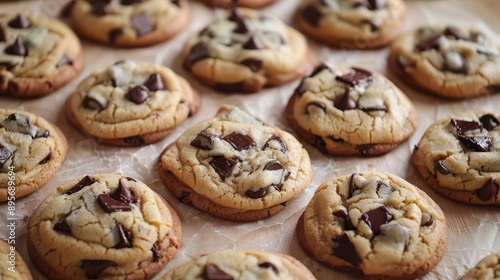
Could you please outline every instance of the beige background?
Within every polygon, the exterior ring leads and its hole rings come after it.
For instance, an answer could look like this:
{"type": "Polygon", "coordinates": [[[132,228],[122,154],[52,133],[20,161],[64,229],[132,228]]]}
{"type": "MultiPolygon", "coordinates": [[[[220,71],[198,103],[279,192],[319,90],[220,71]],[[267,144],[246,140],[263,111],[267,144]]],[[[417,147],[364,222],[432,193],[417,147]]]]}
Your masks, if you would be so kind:
{"type": "MultiPolygon", "coordinates": [[[[176,139],[186,128],[213,115],[220,104],[227,103],[237,105],[285,129],[290,130],[283,118],[282,112],[287,101],[299,81],[253,95],[227,95],[215,93],[192,79],[180,66],[179,56],[183,43],[189,34],[202,28],[212,17],[220,12],[212,10],[195,1],[191,1],[192,21],[186,30],[169,42],[138,50],[114,49],[87,42],[83,42],[86,55],[84,72],[76,80],[52,95],[32,100],[19,100],[0,97],[0,107],[23,109],[40,115],[57,124],[65,134],[70,144],[69,152],[63,166],[53,179],[40,190],[27,197],[17,201],[17,210],[20,220],[18,224],[18,249],[31,266],[24,243],[27,221],[34,209],[49,192],[68,179],[94,173],[120,173],[140,179],[169,200],[181,216],[184,232],[183,245],[177,256],[165,269],[169,269],[185,262],[197,255],[223,249],[257,249],[287,253],[294,256],[311,269],[318,279],[352,279],[348,275],[334,271],[317,263],[306,255],[298,245],[295,233],[296,222],[318,185],[329,178],[362,170],[374,170],[393,173],[407,179],[427,192],[444,210],[449,226],[449,247],[442,261],[423,279],[456,279],[490,252],[500,251],[499,225],[500,221],[500,209],[495,207],[477,207],[452,202],[430,190],[408,162],[412,148],[419,140],[428,126],[449,113],[478,108],[499,111],[500,95],[483,97],[461,101],[453,101],[436,98],[414,90],[386,71],[387,49],[372,51],[349,51],[329,48],[310,42],[318,58],[334,64],[346,63],[363,67],[386,75],[408,95],[417,107],[420,125],[413,137],[389,154],[374,158],[334,158],[325,156],[309,145],[304,145],[310,153],[316,175],[315,179],[303,194],[280,213],[266,220],[253,223],[238,223],[225,221],[209,216],[179,202],[169,194],[159,179],[156,168],[158,157],[163,148],[176,139]],[[66,98],[82,79],[94,70],[125,58],[154,62],[168,66],[187,78],[202,95],[202,107],[199,113],[179,127],[171,136],[156,144],[138,148],[116,148],[99,145],[85,138],[67,123],[62,107],[66,98]]],[[[406,29],[425,23],[441,23],[467,24],[487,29],[498,37],[500,33],[500,0],[436,0],[432,1],[408,1],[409,12],[404,24],[406,29]]],[[[0,3],[0,12],[10,12],[27,11],[55,16],[65,0],[47,0],[0,3]]],[[[299,0],[283,0],[263,10],[290,23],[299,0]]],[[[0,226],[6,224],[6,204],[1,204],[0,209],[0,226]]],[[[8,229],[0,227],[0,237],[5,237],[8,229]]],[[[33,267],[34,279],[44,279],[33,267]]]]}

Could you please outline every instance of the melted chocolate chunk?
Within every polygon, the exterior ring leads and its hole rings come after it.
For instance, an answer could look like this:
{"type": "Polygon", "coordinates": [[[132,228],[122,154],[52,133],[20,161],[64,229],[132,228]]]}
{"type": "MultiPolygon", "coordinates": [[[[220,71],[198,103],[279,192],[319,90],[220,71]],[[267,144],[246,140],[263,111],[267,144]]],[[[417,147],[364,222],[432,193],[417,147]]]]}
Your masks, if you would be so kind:
{"type": "Polygon", "coordinates": [[[259,38],[253,34],[248,40],[247,42],[246,42],[242,45],[243,49],[250,49],[252,50],[263,49],[263,45],[259,38]]]}
{"type": "Polygon", "coordinates": [[[245,195],[251,198],[253,198],[255,199],[264,197],[267,193],[267,191],[272,185],[262,188],[260,188],[256,190],[247,190],[245,193],[245,195]]]}
{"type": "Polygon", "coordinates": [[[13,28],[19,29],[23,29],[31,27],[31,23],[30,22],[24,15],[20,14],[17,15],[17,16],[8,22],[8,25],[13,28]]]}
{"type": "Polygon", "coordinates": [[[71,59],[65,54],[64,54],[62,58],[59,61],[56,66],[58,68],[59,68],[65,65],[73,65],[73,63],[71,59]]]}
{"type": "Polygon", "coordinates": [[[422,226],[427,226],[427,227],[432,225],[434,221],[434,220],[433,216],[429,214],[429,218],[426,222],[421,225],[422,226]]]}
{"type": "Polygon", "coordinates": [[[68,195],[70,195],[74,193],[78,192],[87,186],[94,184],[96,181],[95,179],[88,176],[85,176],[75,185],[70,189],[63,194],[68,195]]]}
{"type": "Polygon", "coordinates": [[[246,135],[240,133],[234,132],[229,135],[223,138],[223,140],[227,141],[234,148],[239,151],[246,150],[254,146],[255,146],[255,142],[249,137],[246,135]]]}
{"type": "Polygon", "coordinates": [[[265,166],[263,170],[268,170],[272,171],[277,170],[285,170],[284,166],[278,161],[277,160],[273,160],[269,162],[265,165],[265,166]]]}
{"type": "Polygon", "coordinates": [[[380,111],[387,112],[387,108],[386,106],[382,104],[383,105],[378,106],[370,107],[361,108],[362,111],[367,112],[371,112],[380,111]]]}
{"type": "Polygon", "coordinates": [[[120,223],[117,221],[115,221],[118,231],[119,241],[117,245],[113,248],[119,249],[124,248],[131,248],[132,246],[132,233],[127,229],[120,223]]]}
{"type": "Polygon", "coordinates": [[[181,203],[188,204],[190,200],[189,201],[189,197],[191,193],[186,191],[182,191],[181,194],[182,195],[178,198],[181,203]]]}
{"type": "Polygon", "coordinates": [[[233,277],[226,273],[214,264],[206,264],[203,271],[203,276],[205,280],[233,280],[233,277]]]}
{"type": "Polygon", "coordinates": [[[481,131],[483,127],[482,123],[479,123],[474,121],[470,121],[458,120],[453,119],[449,122],[457,129],[457,133],[460,135],[462,135],[467,132],[472,130],[481,129],[481,131]]]}
{"type": "Polygon", "coordinates": [[[120,28],[116,28],[111,30],[110,30],[108,34],[108,37],[111,44],[114,44],[119,36],[120,36],[124,33],[122,29],[120,28]]]}
{"type": "Polygon", "coordinates": [[[232,171],[237,163],[237,161],[232,159],[226,159],[225,157],[221,156],[216,156],[218,157],[213,157],[213,158],[210,162],[210,164],[214,169],[218,175],[219,175],[221,180],[223,181],[228,177],[231,175],[232,171]]]}
{"type": "Polygon", "coordinates": [[[114,199],[108,194],[102,194],[98,195],[97,200],[102,209],[107,213],[120,212],[127,212],[132,210],[132,206],[130,204],[119,201],[114,199]]]}
{"type": "Polygon", "coordinates": [[[344,219],[344,230],[352,230],[356,229],[352,223],[350,219],[346,210],[339,210],[335,212],[334,211],[333,215],[340,218],[344,219]]]}
{"type": "Polygon", "coordinates": [[[82,263],[82,267],[85,272],[87,277],[91,279],[97,278],[105,269],[112,266],[116,266],[116,263],[112,261],[104,260],[83,260],[82,263]]]}
{"type": "Polygon", "coordinates": [[[60,219],[58,222],[54,224],[53,229],[53,230],[67,234],[71,234],[71,229],[65,218],[60,219]]]}
{"type": "Polygon", "coordinates": [[[260,70],[261,69],[263,64],[262,60],[254,58],[249,58],[239,62],[243,65],[247,66],[252,72],[256,72],[260,70]]]}
{"type": "Polygon", "coordinates": [[[240,10],[234,7],[235,8],[231,9],[231,13],[227,19],[230,21],[236,22],[242,19],[243,17],[243,16],[240,11],[240,10]]]}
{"type": "Polygon", "coordinates": [[[446,175],[451,173],[451,172],[448,168],[443,165],[442,160],[436,160],[434,166],[435,170],[440,173],[446,175]]]}
{"type": "Polygon", "coordinates": [[[121,0],[120,3],[120,4],[125,5],[131,5],[139,3],[144,2],[144,0],[121,0]]]}
{"type": "Polygon", "coordinates": [[[418,43],[417,46],[416,46],[419,51],[424,51],[432,49],[438,49],[439,47],[439,38],[440,38],[442,34],[438,34],[434,36],[433,36],[418,43]]]}
{"type": "Polygon", "coordinates": [[[346,90],[343,95],[337,98],[334,103],[334,107],[342,111],[351,110],[356,109],[357,105],[355,101],[350,98],[350,89],[346,89],[346,90]]]}
{"type": "Polygon", "coordinates": [[[454,26],[448,26],[443,33],[446,36],[451,36],[455,38],[460,40],[464,40],[468,41],[471,40],[470,34],[467,30],[454,26]]]}
{"type": "Polygon", "coordinates": [[[146,86],[142,85],[138,85],[130,89],[129,90],[125,96],[126,98],[136,104],[142,104],[146,102],[149,98],[149,90],[146,86]]]}
{"type": "Polygon", "coordinates": [[[205,150],[209,150],[213,149],[214,140],[210,135],[203,133],[205,132],[200,132],[190,143],[190,145],[191,145],[200,149],[205,150]]]}
{"type": "Polygon", "coordinates": [[[373,234],[377,236],[380,232],[380,229],[381,225],[385,224],[392,220],[392,216],[387,210],[385,206],[381,206],[381,207],[374,209],[371,210],[363,214],[361,218],[371,229],[373,234]]]}
{"type": "Polygon", "coordinates": [[[341,76],[336,76],[336,80],[347,84],[352,87],[362,84],[366,84],[370,83],[373,79],[373,75],[370,71],[359,68],[357,68],[353,67],[351,72],[345,74],[341,76]]]}
{"type": "Polygon", "coordinates": [[[252,29],[250,22],[246,19],[245,18],[241,18],[235,21],[237,26],[233,29],[234,34],[235,33],[244,34],[250,32],[252,29]]]}
{"type": "Polygon", "coordinates": [[[4,49],[4,52],[7,54],[18,56],[24,56],[24,57],[28,55],[28,50],[25,45],[24,41],[20,35],[18,35],[15,40],[14,43],[8,46],[4,49]]]}
{"type": "Polygon", "coordinates": [[[390,195],[393,191],[393,189],[388,185],[384,182],[383,181],[379,181],[377,184],[377,187],[376,192],[379,197],[386,197],[390,195]]]}
{"type": "Polygon", "coordinates": [[[318,102],[311,102],[306,105],[306,112],[304,113],[309,114],[309,107],[315,107],[319,108],[324,112],[326,112],[326,105],[324,103],[318,102]]]}
{"type": "Polygon", "coordinates": [[[328,69],[329,72],[331,72],[331,69],[328,67],[329,66],[323,63],[321,63],[321,64],[315,67],[315,68],[309,76],[309,77],[313,77],[321,72],[326,69],[328,69]]]}
{"type": "Polygon", "coordinates": [[[215,90],[223,92],[240,92],[244,91],[245,82],[243,81],[239,82],[231,83],[217,83],[214,87],[215,90]]]}
{"type": "Polygon", "coordinates": [[[490,131],[494,129],[498,126],[500,125],[500,121],[494,116],[490,114],[485,114],[479,118],[480,121],[483,125],[486,130],[490,131]]]}
{"type": "Polygon", "coordinates": [[[13,153],[8,149],[2,145],[0,143],[0,168],[12,157],[13,153]]]}
{"type": "Polygon", "coordinates": [[[351,240],[351,238],[348,234],[344,232],[340,237],[336,237],[332,238],[333,242],[337,244],[333,249],[333,254],[337,257],[344,260],[349,263],[357,267],[359,266],[362,261],[354,245],[351,240]]]}
{"type": "Polygon", "coordinates": [[[486,152],[490,151],[491,147],[492,138],[488,136],[466,136],[460,135],[456,138],[462,143],[469,149],[478,152],[486,152]]]}
{"type": "Polygon", "coordinates": [[[280,149],[283,153],[287,152],[287,148],[286,145],[280,137],[276,135],[274,135],[268,139],[265,143],[262,149],[264,150],[265,149],[269,147],[269,142],[272,141],[276,141],[280,145],[280,149]]]}
{"type": "Polygon", "coordinates": [[[0,25],[0,42],[6,42],[7,39],[6,36],[5,30],[1,24],[0,25]]]}
{"type": "Polygon", "coordinates": [[[71,0],[64,6],[61,12],[61,15],[64,17],[68,17],[70,16],[76,2],[76,0],[71,0]]]}
{"type": "Polygon", "coordinates": [[[300,15],[304,20],[312,26],[315,27],[319,26],[319,23],[322,17],[323,16],[321,11],[314,4],[310,4],[303,9],[300,15]]]}
{"type": "MultiPolygon", "coordinates": [[[[500,93],[500,84],[491,84],[493,85],[488,85],[486,88],[487,91],[492,94],[499,93],[500,93]]],[[[1,67],[1,63],[0,65],[1,67]]]]}
{"type": "Polygon", "coordinates": [[[110,192],[110,197],[118,201],[125,203],[134,203],[138,202],[138,199],[129,188],[125,186],[125,181],[122,179],[119,180],[118,188],[116,189],[111,193],[110,192]]]}
{"type": "Polygon", "coordinates": [[[373,10],[381,9],[385,7],[386,5],[386,0],[367,0],[370,5],[370,9],[373,10]]]}
{"type": "Polygon", "coordinates": [[[327,154],[326,144],[322,137],[318,136],[316,136],[315,143],[315,147],[319,149],[321,153],[327,154]]]}
{"type": "Polygon", "coordinates": [[[202,42],[199,42],[192,47],[189,54],[186,59],[184,63],[184,66],[188,69],[190,69],[197,61],[205,59],[210,57],[210,54],[208,49],[206,43],[202,42]]]}
{"type": "Polygon", "coordinates": [[[353,193],[359,188],[355,185],[355,178],[358,174],[357,173],[353,173],[350,178],[349,181],[349,197],[352,197],[353,193]]]}
{"type": "Polygon", "coordinates": [[[358,150],[359,150],[362,155],[369,155],[370,151],[375,147],[375,144],[365,144],[363,145],[357,145],[358,150]]]}
{"type": "Polygon", "coordinates": [[[156,73],[155,74],[151,74],[143,84],[145,87],[149,89],[149,91],[155,91],[162,90],[165,88],[161,77],[160,74],[156,73]]]}
{"type": "Polygon", "coordinates": [[[52,153],[50,151],[49,154],[43,159],[38,163],[41,165],[45,164],[50,161],[52,153]]]}
{"type": "Polygon", "coordinates": [[[18,65],[16,62],[10,61],[0,61],[0,67],[5,67],[5,69],[9,71],[13,69],[14,67],[18,65]]]}
{"type": "Polygon", "coordinates": [[[140,37],[145,35],[153,31],[154,29],[154,25],[147,14],[143,13],[131,16],[130,20],[132,28],[136,31],[137,36],[140,37]]]}
{"type": "Polygon", "coordinates": [[[107,104],[103,104],[98,100],[93,97],[89,96],[87,96],[83,99],[82,103],[83,107],[88,109],[101,111],[105,109],[107,104]]]}
{"type": "Polygon", "coordinates": [[[498,192],[499,186],[495,183],[495,179],[494,178],[490,178],[481,188],[476,190],[475,193],[478,198],[483,201],[487,201],[497,194],[498,192]]]}
{"type": "Polygon", "coordinates": [[[270,269],[277,275],[279,275],[279,271],[277,267],[273,264],[269,262],[265,262],[258,265],[261,268],[270,269]]]}
{"type": "Polygon", "coordinates": [[[92,7],[91,13],[98,16],[104,16],[112,13],[112,9],[110,3],[102,2],[96,2],[92,7]]]}
{"type": "Polygon", "coordinates": [[[171,0],[171,3],[179,7],[180,8],[181,7],[180,2],[180,0],[171,0]]]}
{"type": "Polygon", "coordinates": [[[153,258],[153,262],[158,263],[163,254],[162,253],[162,252],[157,244],[153,244],[153,245],[151,249],[153,258]]]}

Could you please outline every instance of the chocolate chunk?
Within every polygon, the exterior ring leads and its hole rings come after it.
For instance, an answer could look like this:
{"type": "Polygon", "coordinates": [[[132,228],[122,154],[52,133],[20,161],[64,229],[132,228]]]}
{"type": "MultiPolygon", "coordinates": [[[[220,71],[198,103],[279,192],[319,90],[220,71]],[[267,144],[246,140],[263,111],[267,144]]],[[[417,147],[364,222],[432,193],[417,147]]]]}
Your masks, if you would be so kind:
{"type": "Polygon", "coordinates": [[[362,155],[369,155],[370,152],[372,148],[373,148],[377,145],[373,144],[365,144],[363,145],[357,145],[358,150],[359,150],[362,155]]]}
{"type": "Polygon", "coordinates": [[[477,152],[486,152],[490,151],[491,147],[492,138],[488,136],[468,136],[458,135],[457,139],[467,147],[467,148],[477,152]]]}
{"type": "Polygon", "coordinates": [[[269,262],[265,262],[258,265],[258,266],[262,268],[269,269],[270,269],[277,275],[279,275],[279,271],[277,267],[273,264],[269,262]]]}
{"type": "Polygon", "coordinates": [[[114,199],[108,194],[102,194],[98,195],[97,200],[102,209],[107,213],[120,212],[125,212],[130,211],[132,210],[132,206],[130,204],[119,201],[114,199]]]}
{"type": "Polygon", "coordinates": [[[276,141],[280,145],[280,149],[282,153],[283,153],[287,152],[287,148],[286,145],[280,137],[276,135],[274,135],[268,139],[265,143],[262,149],[264,150],[265,149],[269,147],[269,142],[272,141],[276,141]]]}
{"type": "Polygon", "coordinates": [[[360,108],[362,111],[367,112],[371,112],[380,111],[387,112],[387,108],[386,106],[382,104],[383,105],[371,107],[360,108]]]}
{"type": "Polygon", "coordinates": [[[180,8],[181,7],[180,2],[180,0],[171,0],[171,3],[179,7],[180,8]]]}
{"type": "Polygon", "coordinates": [[[70,195],[77,192],[78,192],[84,188],[85,187],[93,184],[97,181],[95,179],[88,176],[85,176],[75,185],[70,189],[63,194],[70,195]]]}
{"type": "Polygon", "coordinates": [[[336,245],[333,249],[333,254],[337,257],[344,260],[349,263],[357,267],[359,266],[362,261],[354,245],[351,240],[351,237],[345,232],[339,237],[335,237],[331,239],[336,245]]]}
{"type": "Polygon", "coordinates": [[[280,162],[276,160],[271,160],[273,161],[268,162],[265,166],[263,170],[268,170],[272,171],[277,170],[285,170],[285,168],[280,162]]]}
{"type": "Polygon", "coordinates": [[[76,0],[71,0],[64,6],[61,12],[61,16],[65,17],[69,17],[70,16],[74,6],[76,2],[76,0]]]}
{"type": "Polygon", "coordinates": [[[119,241],[117,245],[113,248],[119,249],[124,248],[131,248],[132,246],[132,233],[127,229],[120,223],[117,221],[115,221],[118,231],[119,241]]]}
{"type": "Polygon", "coordinates": [[[233,280],[233,277],[226,273],[214,264],[206,264],[203,271],[203,276],[205,280],[233,280]]]}
{"type": "Polygon", "coordinates": [[[386,0],[367,0],[370,5],[371,9],[370,7],[371,10],[381,9],[385,7],[386,5],[386,0]]]}
{"type": "Polygon", "coordinates": [[[204,28],[199,32],[199,36],[207,36],[211,38],[213,38],[217,35],[211,30],[210,26],[208,26],[204,28]]]}
{"type": "Polygon", "coordinates": [[[102,103],[102,100],[99,100],[91,96],[85,96],[82,102],[83,107],[88,109],[101,111],[105,109],[107,107],[107,103],[105,104],[102,103]]]}
{"type": "Polygon", "coordinates": [[[43,159],[39,162],[39,166],[40,165],[46,164],[49,160],[50,161],[52,153],[50,151],[49,154],[43,159]]]}
{"type": "Polygon", "coordinates": [[[315,147],[319,149],[321,153],[327,154],[326,144],[322,137],[318,136],[316,136],[315,143],[315,147]]]}
{"type": "Polygon", "coordinates": [[[438,34],[436,35],[431,37],[427,39],[420,41],[416,46],[419,51],[424,51],[432,49],[439,49],[439,40],[442,35],[443,34],[438,34]]]}
{"type": "Polygon", "coordinates": [[[303,9],[300,15],[304,20],[312,26],[315,27],[319,26],[319,23],[322,17],[323,16],[321,11],[314,4],[310,4],[303,9]]]}
{"type": "Polygon", "coordinates": [[[426,221],[422,223],[421,222],[421,226],[431,226],[433,224],[434,220],[433,216],[429,214],[427,215],[429,216],[427,220],[428,221],[426,221]]]}
{"type": "Polygon", "coordinates": [[[12,157],[13,153],[8,149],[2,145],[0,143],[0,168],[12,157]]]}
{"type": "MultiPolygon", "coordinates": [[[[491,84],[493,85],[488,85],[486,88],[487,91],[492,94],[499,93],[500,93],[500,84],[491,84]]],[[[0,65],[1,67],[1,63],[0,65]]],[[[9,70],[8,68],[7,70],[9,70]]]]}
{"type": "Polygon", "coordinates": [[[481,188],[476,190],[475,193],[478,198],[483,201],[487,201],[497,194],[499,187],[495,182],[495,178],[490,178],[481,188]]]}
{"type": "Polygon", "coordinates": [[[213,158],[210,162],[210,164],[214,169],[218,175],[219,175],[221,180],[223,181],[228,177],[231,175],[232,171],[237,163],[237,161],[232,159],[226,159],[225,157],[221,156],[216,156],[218,157],[213,157],[213,158]]]}
{"type": "Polygon", "coordinates": [[[144,2],[144,0],[121,0],[120,3],[122,5],[133,5],[139,3],[144,2]]]}
{"type": "Polygon", "coordinates": [[[184,191],[182,191],[181,194],[182,195],[178,198],[181,203],[188,204],[190,202],[189,197],[190,196],[190,192],[184,191]]]}
{"type": "Polygon", "coordinates": [[[6,35],[5,30],[2,25],[1,23],[0,26],[0,42],[6,42],[7,40],[7,39],[6,35]]]}
{"type": "Polygon", "coordinates": [[[108,36],[110,43],[114,44],[119,36],[120,36],[124,33],[122,29],[120,28],[116,28],[109,31],[108,36]]]}
{"type": "Polygon", "coordinates": [[[245,18],[241,18],[236,21],[236,26],[233,30],[234,33],[244,34],[250,32],[252,29],[250,22],[246,19],[245,18]]]}
{"type": "Polygon", "coordinates": [[[8,46],[4,49],[4,52],[7,54],[19,56],[24,56],[24,57],[28,55],[28,50],[25,45],[24,41],[20,35],[18,35],[15,40],[14,43],[8,46]]]}
{"type": "Polygon", "coordinates": [[[30,22],[24,15],[20,14],[17,15],[17,16],[8,22],[8,25],[13,28],[19,29],[23,29],[31,27],[31,23],[30,22]]]}
{"type": "Polygon", "coordinates": [[[342,96],[338,97],[335,101],[334,103],[334,107],[342,111],[351,110],[356,109],[357,105],[355,101],[350,98],[350,89],[347,89],[342,96]]]}
{"type": "Polygon", "coordinates": [[[137,36],[140,37],[149,33],[153,31],[154,29],[154,25],[151,21],[148,15],[144,13],[134,15],[130,17],[131,26],[136,32],[137,36]]]}
{"type": "Polygon", "coordinates": [[[228,142],[234,148],[239,151],[246,150],[254,146],[255,146],[255,142],[249,137],[246,135],[240,133],[234,132],[229,135],[223,138],[222,139],[228,142]]]}
{"type": "Polygon", "coordinates": [[[243,18],[243,16],[240,11],[240,10],[234,7],[235,8],[231,9],[231,12],[228,18],[226,18],[230,21],[236,22],[243,18]]]}
{"type": "Polygon", "coordinates": [[[245,82],[243,81],[239,82],[231,83],[217,83],[214,87],[217,91],[226,92],[240,92],[244,91],[245,82]]]}
{"type": "Polygon", "coordinates": [[[309,114],[309,107],[315,107],[319,108],[324,112],[326,112],[326,105],[324,103],[318,102],[311,102],[306,105],[306,112],[304,113],[309,114]]]}
{"type": "Polygon", "coordinates": [[[436,160],[434,166],[435,170],[440,173],[446,175],[451,173],[451,172],[448,168],[443,165],[442,160],[436,160]]]}
{"type": "Polygon", "coordinates": [[[349,181],[349,197],[352,197],[355,190],[356,191],[358,188],[355,183],[355,179],[358,175],[357,173],[353,173],[350,178],[349,181]]]}
{"type": "Polygon", "coordinates": [[[460,135],[462,135],[467,132],[472,130],[481,129],[481,131],[483,127],[482,123],[479,123],[474,121],[470,121],[458,120],[453,119],[449,122],[457,129],[457,133],[460,135]]]}
{"type": "Polygon", "coordinates": [[[97,278],[105,269],[112,266],[116,266],[116,263],[112,261],[106,260],[83,260],[82,263],[82,267],[85,272],[87,277],[91,279],[97,278]]]}
{"type": "Polygon", "coordinates": [[[380,30],[379,26],[372,21],[370,20],[364,20],[360,22],[362,23],[360,24],[365,24],[369,26],[370,27],[370,31],[373,33],[374,33],[380,30]]]}
{"type": "Polygon", "coordinates": [[[162,78],[161,78],[160,74],[156,73],[155,74],[151,74],[143,84],[145,87],[149,89],[149,91],[155,91],[162,90],[165,88],[163,82],[162,78]]]}
{"type": "Polygon", "coordinates": [[[335,80],[340,81],[349,85],[352,87],[362,84],[366,84],[370,83],[373,79],[373,75],[370,71],[359,68],[357,68],[353,67],[351,72],[345,74],[341,76],[337,76],[335,80]]]}
{"type": "Polygon", "coordinates": [[[111,193],[110,192],[110,197],[118,201],[125,203],[134,203],[138,202],[138,199],[129,188],[125,186],[125,181],[122,179],[119,180],[118,188],[116,189],[111,193]]]}
{"type": "Polygon", "coordinates": [[[60,219],[58,222],[54,224],[53,229],[53,230],[67,234],[71,234],[71,229],[65,218],[60,219]]]}
{"type": "Polygon", "coordinates": [[[313,77],[321,72],[326,69],[330,72],[331,72],[331,70],[328,65],[327,65],[323,63],[321,63],[321,64],[315,67],[315,68],[309,76],[309,77],[313,77]]]}
{"type": "Polygon", "coordinates": [[[153,262],[157,263],[163,255],[162,252],[157,244],[155,242],[152,247],[151,249],[153,258],[153,262]]]}
{"type": "Polygon", "coordinates": [[[56,66],[58,68],[59,68],[65,65],[73,65],[73,63],[71,59],[65,54],[64,54],[62,58],[59,61],[56,66]]]}
{"type": "Polygon", "coordinates": [[[500,121],[494,116],[490,114],[485,114],[479,118],[480,121],[483,125],[486,130],[490,131],[500,125],[500,121]]]}
{"type": "Polygon", "coordinates": [[[18,65],[19,64],[13,61],[0,61],[0,67],[5,67],[5,69],[9,71],[13,69],[14,67],[18,65]]]}
{"type": "Polygon", "coordinates": [[[442,56],[444,57],[444,61],[443,70],[446,71],[458,74],[467,74],[469,69],[468,63],[467,62],[465,58],[460,54],[456,52],[447,52],[442,56]]]}
{"type": "Polygon", "coordinates": [[[443,34],[446,36],[451,36],[455,38],[460,40],[464,40],[468,41],[472,39],[471,38],[470,33],[466,30],[465,29],[454,26],[449,26],[444,30],[443,34]]]}
{"type": "Polygon", "coordinates": [[[248,40],[247,42],[246,42],[242,45],[243,49],[250,49],[252,50],[263,49],[263,45],[261,41],[254,35],[252,35],[248,40]]]}
{"type": "Polygon", "coordinates": [[[247,190],[245,193],[245,195],[251,198],[257,199],[255,198],[260,198],[264,197],[267,193],[267,190],[272,186],[266,186],[268,187],[261,188],[254,190],[247,190]]]}
{"type": "Polygon", "coordinates": [[[344,219],[344,230],[352,230],[356,229],[352,223],[350,219],[346,210],[339,210],[335,212],[334,211],[333,215],[340,218],[344,219]]]}
{"type": "Polygon", "coordinates": [[[191,145],[200,149],[205,150],[209,150],[213,149],[214,139],[209,135],[203,132],[201,132],[190,142],[190,146],[191,145]]]}
{"type": "Polygon", "coordinates": [[[104,16],[112,13],[112,8],[110,4],[111,3],[101,2],[96,2],[92,7],[91,13],[98,16],[104,16]]]}
{"type": "Polygon", "coordinates": [[[28,116],[15,113],[14,113],[12,114],[11,114],[3,121],[1,125],[3,126],[6,131],[16,132],[29,135],[33,138],[35,138],[37,132],[33,129],[30,118],[28,116]]]}
{"type": "Polygon", "coordinates": [[[146,86],[142,85],[138,85],[130,89],[129,90],[125,96],[126,98],[136,104],[142,104],[146,102],[149,98],[149,90],[146,86]]]}
{"type": "Polygon", "coordinates": [[[392,216],[387,210],[385,206],[381,206],[381,207],[374,209],[371,210],[363,214],[361,218],[371,229],[373,234],[377,236],[380,232],[380,229],[381,225],[385,224],[392,220],[392,216]]]}
{"type": "Polygon", "coordinates": [[[262,67],[263,63],[262,60],[254,58],[249,58],[239,62],[243,65],[247,66],[251,71],[255,72],[259,71],[262,67]]]}
{"type": "Polygon", "coordinates": [[[199,42],[192,47],[189,54],[186,59],[184,63],[184,66],[189,69],[194,65],[197,61],[205,59],[210,57],[210,54],[208,49],[206,43],[202,42],[199,42]]]}

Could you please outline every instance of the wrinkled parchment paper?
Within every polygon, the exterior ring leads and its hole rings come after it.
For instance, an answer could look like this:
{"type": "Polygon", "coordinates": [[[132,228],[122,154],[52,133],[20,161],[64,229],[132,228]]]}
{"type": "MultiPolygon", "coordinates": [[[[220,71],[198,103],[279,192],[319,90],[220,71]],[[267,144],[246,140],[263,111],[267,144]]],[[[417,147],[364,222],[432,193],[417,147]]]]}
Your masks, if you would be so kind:
{"type": "MultiPolygon", "coordinates": [[[[354,279],[349,275],[335,271],[319,264],[305,254],[299,246],[295,232],[296,222],[318,186],[328,178],[363,170],[374,170],[392,173],[404,178],[427,192],[443,208],[448,224],[448,249],[443,259],[424,279],[457,279],[486,255],[500,250],[500,209],[492,206],[482,207],[456,203],[437,194],[428,187],[408,162],[412,148],[420,139],[424,132],[434,121],[454,112],[479,108],[497,111],[500,106],[500,95],[483,97],[461,101],[450,101],[427,95],[412,89],[386,70],[387,48],[373,51],[351,51],[327,48],[311,41],[310,43],[318,58],[333,64],[345,63],[359,66],[384,74],[403,90],[417,106],[420,123],[417,131],[409,140],[387,155],[373,158],[347,157],[329,157],[323,155],[310,145],[304,144],[310,154],[316,176],[310,186],[295,200],[281,212],[266,220],[250,223],[238,223],[221,220],[182,204],[166,190],[159,178],[156,165],[160,152],[190,126],[214,115],[220,104],[234,104],[273,123],[284,129],[290,131],[282,113],[286,103],[299,81],[251,95],[236,94],[232,95],[219,94],[197,82],[182,69],[179,56],[183,43],[189,34],[199,30],[221,11],[211,9],[195,1],[190,1],[192,20],[186,30],[168,42],[142,49],[115,49],[83,41],[85,53],[85,69],[77,79],[53,94],[38,99],[22,100],[0,97],[0,107],[26,110],[40,115],[59,126],[68,139],[70,148],[62,168],[45,186],[27,197],[17,200],[16,209],[19,219],[17,223],[17,248],[30,267],[35,279],[44,279],[30,262],[25,245],[27,220],[39,203],[60,184],[72,178],[94,173],[112,173],[125,174],[141,180],[169,200],[181,217],[183,229],[183,244],[175,259],[164,268],[163,272],[187,261],[196,256],[223,249],[255,249],[287,253],[302,261],[320,280],[333,279],[354,279]],[[156,144],[137,148],[117,148],[99,145],[83,136],[68,123],[63,112],[64,101],[81,80],[93,70],[109,65],[120,59],[134,59],[166,65],[187,78],[202,95],[202,106],[199,113],[184,123],[170,136],[156,144]]],[[[467,24],[486,29],[498,38],[500,33],[500,0],[436,0],[432,1],[408,1],[409,12],[404,23],[406,30],[425,23],[447,24],[467,24]]],[[[44,1],[0,2],[0,12],[31,12],[55,16],[67,0],[48,0],[44,1]]],[[[263,10],[293,25],[292,16],[300,0],[283,0],[263,10]]],[[[5,203],[0,206],[0,237],[5,238],[8,233],[6,226],[7,208],[5,203]]]]}

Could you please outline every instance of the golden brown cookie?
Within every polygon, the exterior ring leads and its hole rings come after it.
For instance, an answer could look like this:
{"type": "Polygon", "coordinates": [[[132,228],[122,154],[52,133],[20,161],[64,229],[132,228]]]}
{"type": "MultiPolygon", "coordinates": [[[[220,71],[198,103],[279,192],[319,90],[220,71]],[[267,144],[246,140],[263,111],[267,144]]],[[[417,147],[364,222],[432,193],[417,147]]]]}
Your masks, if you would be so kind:
{"type": "Polygon", "coordinates": [[[494,253],[485,257],[479,262],[478,262],[476,266],[470,269],[460,280],[485,280],[496,279],[500,278],[500,253],[494,253]]]}
{"type": "Polygon", "coordinates": [[[16,251],[15,244],[9,244],[0,238],[0,279],[11,280],[33,280],[32,276],[26,264],[20,254],[16,251]]]}

